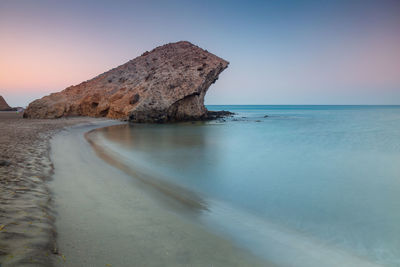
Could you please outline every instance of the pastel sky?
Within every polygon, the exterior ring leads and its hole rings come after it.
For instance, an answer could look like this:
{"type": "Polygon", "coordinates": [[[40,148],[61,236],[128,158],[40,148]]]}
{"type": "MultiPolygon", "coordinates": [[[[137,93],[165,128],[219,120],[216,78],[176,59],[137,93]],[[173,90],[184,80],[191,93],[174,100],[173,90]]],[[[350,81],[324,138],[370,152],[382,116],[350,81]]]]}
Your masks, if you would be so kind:
{"type": "Polygon", "coordinates": [[[0,94],[13,106],[25,106],[32,100],[82,82],[123,63],[159,45],[180,40],[187,40],[229,61],[230,65],[211,88],[206,98],[206,104],[400,104],[400,0],[326,1],[322,0],[296,1],[237,1],[233,0],[171,1],[151,1],[95,0],[91,1],[25,0],[0,0],[0,94]]]}

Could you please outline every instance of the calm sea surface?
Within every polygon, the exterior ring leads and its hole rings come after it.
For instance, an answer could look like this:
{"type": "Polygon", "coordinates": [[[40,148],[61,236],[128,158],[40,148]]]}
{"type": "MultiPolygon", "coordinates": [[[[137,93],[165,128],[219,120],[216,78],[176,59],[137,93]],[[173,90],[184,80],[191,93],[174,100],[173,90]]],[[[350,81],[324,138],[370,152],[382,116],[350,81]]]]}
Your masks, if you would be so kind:
{"type": "Polygon", "coordinates": [[[237,113],[234,117],[219,121],[209,122],[156,125],[135,125],[114,126],[103,131],[108,146],[149,174],[198,194],[207,207],[195,220],[217,233],[260,256],[284,266],[354,266],[360,263],[390,266],[400,266],[400,106],[207,106],[211,110],[227,110],[237,113]]]}

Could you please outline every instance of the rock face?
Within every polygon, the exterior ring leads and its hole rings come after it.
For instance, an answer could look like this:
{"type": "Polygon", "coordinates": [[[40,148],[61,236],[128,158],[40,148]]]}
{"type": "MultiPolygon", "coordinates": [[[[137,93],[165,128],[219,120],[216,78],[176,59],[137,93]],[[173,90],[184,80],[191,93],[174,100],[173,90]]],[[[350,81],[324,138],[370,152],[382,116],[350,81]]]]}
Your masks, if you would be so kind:
{"type": "Polygon", "coordinates": [[[0,111],[9,111],[13,110],[7,103],[3,97],[1,95],[0,98],[0,111]]]}
{"type": "Polygon", "coordinates": [[[32,102],[25,111],[24,118],[58,118],[64,116],[82,116],[105,117],[119,119],[128,119],[134,122],[169,122],[191,120],[206,119],[208,114],[204,104],[204,97],[209,87],[217,80],[220,73],[228,66],[228,62],[186,41],[167,44],[156,48],[122,65],[81,84],[69,87],[61,92],[52,94],[32,102]]]}

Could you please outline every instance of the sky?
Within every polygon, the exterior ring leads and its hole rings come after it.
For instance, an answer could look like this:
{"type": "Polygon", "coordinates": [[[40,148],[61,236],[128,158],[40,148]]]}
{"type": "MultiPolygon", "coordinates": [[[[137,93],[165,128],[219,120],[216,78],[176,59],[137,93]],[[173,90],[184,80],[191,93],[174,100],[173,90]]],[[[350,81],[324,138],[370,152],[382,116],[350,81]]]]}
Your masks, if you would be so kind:
{"type": "Polygon", "coordinates": [[[165,43],[187,40],[229,61],[229,66],[207,93],[206,104],[400,104],[400,0],[363,0],[253,1],[219,0],[185,1],[173,0],[169,1],[79,0],[0,0],[0,93],[11,106],[27,106],[30,101],[90,79],[143,53],[165,43]]]}

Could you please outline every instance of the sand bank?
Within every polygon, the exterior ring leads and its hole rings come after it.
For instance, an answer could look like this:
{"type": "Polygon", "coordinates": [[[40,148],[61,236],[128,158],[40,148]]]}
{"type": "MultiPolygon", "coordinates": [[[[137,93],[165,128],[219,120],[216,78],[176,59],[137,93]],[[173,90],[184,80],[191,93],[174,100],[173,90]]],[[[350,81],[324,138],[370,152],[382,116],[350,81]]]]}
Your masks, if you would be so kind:
{"type": "Polygon", "coordinates": [[[51,266],[51,254],[58,252],[54,240],[55,235],[54,228],[54,211],[52,207],[52,199],[48,189],[46,181],[50,178],[53,168],[52,164],[49,158],[49,139],[53,134],[67,126],[98,121],[104,121],[103,119],[83,118],[75,118],[51,120],[30,120],[22,119],[22,115],[15,112],[0,112],[0,238],[0,266],[51,266]]]}
{"type": "MultiPolygon", "coordinates": [[[[51,156],[55,169],[54,179],[50,184],[51,190],[54,194],[57,217],[56,224],[60,256],[55,259],[55,266],[265,266],[265,263],[261,263],[252,255],[236,247],[230,242],[185,219],[184,209],[169,209],[168,196],[162,196],[162,192],[152,192],[148,190],[152,185],[147,184],[106,163],[101,158],[97,157],[95,152],[85,139],[84,134],[97,126],[71,128],[58,134],[52,140],[51,156]]],[[[199,209],[194,208],[188,216],[195,216],[199,209]]]]}

